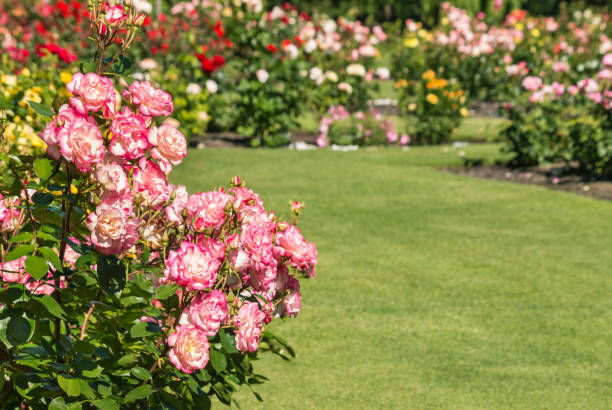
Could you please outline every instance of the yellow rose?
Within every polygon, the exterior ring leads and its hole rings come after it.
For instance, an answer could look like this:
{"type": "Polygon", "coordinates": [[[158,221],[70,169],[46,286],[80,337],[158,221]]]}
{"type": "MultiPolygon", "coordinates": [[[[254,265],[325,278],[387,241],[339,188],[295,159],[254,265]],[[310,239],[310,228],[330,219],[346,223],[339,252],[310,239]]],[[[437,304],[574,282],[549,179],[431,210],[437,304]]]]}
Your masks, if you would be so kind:
{"type": "Polygon", "coordinates": [[[518,22],[517,24],[516,22],[515,28],[522,31],[524,29],[524,25],[522,23],[518,22]]]}
{"type": "Polygon", "coordinates": [[[461,116],[465,117],[469,116],[469,111],[464,107],[460,109],[460,112],[461,116]]]}
{"type": "Polygon", "coordinates": [[[6,85],[9,86],[13,87],[17,85],[17,76],[13,75],[8,75],[2,74],[1,77],[1,82],[6,85]]]}
{"type": "Polygon", "coordinates": [[[539,29],[537,28],[533,28],[531,31],[531,35],[536,38],[538,38],[540,35],[541,34],[539,29]]]}
{"type": "Polygon", "coordinates": [[[437,95],[431,93],[426,96],[426,101],[431,104],[434,105],[435,105],[438,103],[439,99],[437,95]]]}
{"type": "Polygon", "coordinates": [[[415,103],[410,103],[408,107],[409,111],[413,111],[416,110],[417,106],[417,104],[415,103]]]}
{"type": "Polygon", "coordinates": [[[417,38],[411,37],[413,38],[408,38],[404,40],[404,46],[410,48],[414,48],[418,46],[419,42],[417,38]]]}
{"type": "Polygon", "coordinates": [[[446,17],[445,17],[441,20],[441,24],[444,25],[448,25],[449,23],[449,19],[446,17]]]}
{"type": "Polygon", "coordinates": [[[66,84],[70,82],[72,78],[72,74],[71,73],[66,71],[62,71],[60,74],[60,78],[62,82],[66,84]]]}
{"type": "Polygon", "coordinates": [[[433,70],[429,69],[423,73],[422,78],[425,80],[431,80],[435,79],[436,74],[435,73],[433,70]]]}
{"type": "Polygon", "coordinates": [[[30,70],[27,67],[23,69],[20,74],[24,76],[30,76],[31,74],[30,70]]]}

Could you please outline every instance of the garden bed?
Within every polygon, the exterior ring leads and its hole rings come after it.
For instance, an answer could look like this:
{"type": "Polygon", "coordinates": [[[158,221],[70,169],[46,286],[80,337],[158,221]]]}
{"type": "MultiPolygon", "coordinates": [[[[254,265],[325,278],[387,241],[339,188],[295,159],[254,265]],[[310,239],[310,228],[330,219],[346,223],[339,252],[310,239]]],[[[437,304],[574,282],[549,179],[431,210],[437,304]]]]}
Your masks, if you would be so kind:
{"type": "Polygon", "coordinates": [[[594,198],[608,200],[612,200],[612,182],[599,180],[585,180],[582,176],[578,175],[569,168],[564,169],[562,165],[553,165],[512,169],[502,165],[482,165],[478,166],[448,167],[443,168],[447,172],[479,178],[501,180],[518,183],[544,186],[550,189],[560,190],[594,198]]]}

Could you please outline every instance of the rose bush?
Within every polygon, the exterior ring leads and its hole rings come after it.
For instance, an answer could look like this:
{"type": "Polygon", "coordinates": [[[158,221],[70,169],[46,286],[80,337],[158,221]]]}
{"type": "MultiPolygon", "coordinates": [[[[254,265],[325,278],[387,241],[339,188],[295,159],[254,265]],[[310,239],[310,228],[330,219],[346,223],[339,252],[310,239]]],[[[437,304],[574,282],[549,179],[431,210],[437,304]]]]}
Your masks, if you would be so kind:
{"type": "MultiPolygon", "coordinates": [[[[299,279],[314,277],[318,258],[315,245],[306,241],[297,227],[266,211],[260,198],[235,176],[229,187],[189,195],[184,187],[171,184],[167,177],[186,155],[186,139],[167,117],[174,112],[173,98],[168,93],[145,82],[128,82],[113,70],[112,59],[119,60],[137,30],[139,18],[134,8],[93,3],[89,13],[97,46],[95,72],[75,73],[66,86],[70,91],[57,111],[41,103],[29,104],[39,115],[50,117],[40,135],[48,155],[16,154],[3,137],[0,155],[0,267],[2,287],[0,291],[0,365],[3,407],[91,408],[150,407],[181,408],[209,407],[212,397],[230,405],[233,392],[241,385],[253,386],[267,379],[254,371],[252,362],[260,351],[269,350],[284,356],[295,354],[285,342],[264,328],[273,318],[296,316],[301,306],[299,279]],[[119,38],[122,46],[107,58],[108,41],[119,38]]],[[[300,211],[294,206],[292,222],[300,211]]]]}

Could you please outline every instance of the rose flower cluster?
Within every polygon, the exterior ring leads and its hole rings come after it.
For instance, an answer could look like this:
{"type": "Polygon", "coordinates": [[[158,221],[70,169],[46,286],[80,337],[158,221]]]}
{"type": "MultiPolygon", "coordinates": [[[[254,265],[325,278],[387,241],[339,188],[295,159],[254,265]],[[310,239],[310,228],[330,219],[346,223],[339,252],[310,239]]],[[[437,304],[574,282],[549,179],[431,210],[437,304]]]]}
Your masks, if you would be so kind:
{"type": "MultiPolygon", "coordinates": [[[[181,163],[187,152],[186,138],[176,127],[176,121],[167,118],[174,110],[172,96],[147,82],[122,83],[122,90],[118,91],[110,79],[94,73],[85,74],[77,73],[66,86],[71,94],[70,103],[62,106],[40,135],[50,156],[69,164],[85,175],[88,186],[78,188],[84,193],[88,215],[85,222],[90,234],[86,241],[101,254],[131,259],[150,254],[147,265],[162,268],[163,277],[156,278],[158,285],[179,284],[180,315],[154,317],[142,317],[143,321],[154,321],[167,330],[167,353],[170,360],[179,370],[189,373],[206,366],[209,356],[209,341],[222,327],[233,331],[237,348],[244,353],[257,351],[263,325],[274,317],[296,316],[300,309],[300,285],[298,277],[314,277],[318,254],[315,245],[306,241],[297,227],[277,219],[274,213],[267,213],[259,196],[247,188],[237,176],[233,179],[230,188],[189,195],[184,186],[175,186],[167,181],[172,167],[181,163]]],[[[10,224],[12,216],[1,224],[10,224]]]]}

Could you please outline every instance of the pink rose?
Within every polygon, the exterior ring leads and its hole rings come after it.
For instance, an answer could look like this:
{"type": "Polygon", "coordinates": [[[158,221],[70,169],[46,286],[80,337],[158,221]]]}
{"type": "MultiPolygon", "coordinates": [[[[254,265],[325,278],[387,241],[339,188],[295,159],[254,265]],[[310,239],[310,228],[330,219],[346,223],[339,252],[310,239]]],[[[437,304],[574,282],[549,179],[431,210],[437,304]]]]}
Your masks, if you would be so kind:
{"type": "Polygon", "coordinates": [[[20,202],[19,197],[9,197],[5,198],[1,193],[0,195],[0,232],[11,232],[18,228],[22,222],[22,218],[23,214],[21,209],[19,208],[20,202]]]}
{"type": "Polygon", "coordinates": [[[185,373],[192,373],[193,371],[205,368],[209,359],[209,351],[210,347],[205,332],[192,325],[188,324],[180,326],[172,333],[168,337],[168,344],[171,348],[168,353],[169,360],[180,370],[185,373]]]}
{"type": "Polygon", "coordinates": [[[82,118],[75,118],[74,121],[65,123],[58,133],[58,138],[62,156],[69,161],[73,162],[78,169],[82,172],[86,172],[90,171],[93,165],[103,161],[105,152],[105,148],[101,132],[97,126],[82,118]]]}
{"type": "Polygon", "coordinates": [[[272,237],[264,226],[257,224],[248,224],[243,227],[240,237],[242,247],[249,257],[249,263],[252,268],[256,270],[265,270],[270,264],[276,264],[276,260],[274,259],[272,237]]]}
{"type": "Polygon", "coordinates": [[[185,241],[181,245],[178,250],[171,251],[166,261],[166,266],[164,271],[164,275],[167,279],[175,282],[181,286],[185,286],[189,291],[209,289],[213,287],[217,278],[217,273],[220,263],[212,254],[209,250],[197,244],[185,241]]]}
{"type": "Polygon", "coordinates": [[[71,80],[67,85],[67,89],[74,95],[70,99],[71,104],[80,114],[85,115],[90,111],[95,111],[102,110],[104,118],[112,118],[116,111],[117,99],[115,90],[111,80],[93,73],[89,73],[85,75],[81,73],[77,73],[72,76],[71,80]]]}
{"type": "Polygon", "coordinates": [[[150,125],[151,119],[142,115],[133,113],[130,109],[126,107],[120,113],[116,115],[111,124],[110,130],[112,134],[112,137],[109,148],[113,154],[128,160],[132,160],[142,158],[149,147],[148,137],[149,131],[148,126],[150,125]]]}
{"type": "Polygon", "coordinates": [[[139,223],[138,219],[130,217],[117,203],[103,202],[96,208],[95,212],[90,213],[87,219],[87,225],[91,232],[91,239],[96,249],[101,253],[107,255],[119,254],[131,248],[136,242],[138,238],[138,229],[139,223]]]}
{"type": "Polygon", "coordinates": [[[603,56],[602,61],[603,66],[608,67],[612,67],[612,53],[608,53],[603,56]]]}
{"type": "Polygon", "coordinates": [[[55,290],[53,278],[52,274],[48,274],[48,280],[44,281],[45,280],[37,281],[30,281],[25,284],[27,289],[32,293],[36,295],[51,295],[55,290]]]}
{"type": "Polygon", "coordinates": [[[220,290],[213,290],[207,294],[201,293],[196,297],[188,308],[183,313],[180,319],[180,325],[191,324],[203,331],[206,336],[211,337],[217,333],[221,325],[227,322],[229,315],[229,306],[224,293],[220,290]]]}
{"type": "Polygon", "coordinates": [[[530,91],[534,91],[538,89],[542,86],[542,79],[538,77],[532,76],[528,76],[524,78],[522,82],[522,86],[526,89],[530,91]]]}
{"type": "Polygon", "coordinates": [[[135,81],[130,86],[128,90],[124,91],[124,97],[131,100],[132,103],[140,106],[140,112],[145,115],[154,116],[169,116],[173,111],[174,107],[171,95],[168,93],[154,87],[148,82],[143,82],[135,81]]]}
{"type": "Polygon", "coordinates": [[[177,187],[175,187],[173,191],[175,198],[172,203],[172,204],[165,208],[165,213],[168,221],[177,224],[179,224],[183,222],[182,212],[186,206],[189,196],[184,185],[180,185],[177,187]]]}
{"type": "Polygon", "coordinates": [[[97,181],[107,190],[118,192],[123,192],[130,189],[128,179],[122,166],[118,162],[113,161],[112,157],[108,157],[106,162],[97,164],[95,170],[94,175],[97,181]]]}
{"type": "Polygon", "coordinates": [[[3,281],[7,282],[20,283],[26,283],[31,276],[25,271],[25,261],[26,257],[24,256],[9,262],[0,263],[0,273],[3,281]]]}
{"type": "Polygon", "coordinates": [[[276,241],[279,246],[283,248],[284,252],[284,256],[289,257],[292,266],[297,269],[310,273],[311,277],[315,276],[314,269],[317,263],[318,254],[314,243],[307,243],[296,226],[291,225],[282,232],[277,233],[276,237],[276,241]]]}
{"type": "Polygon", "coordinates": [[[211,191],[204,193],[197,193],[189,196],[186,208],[188,212],[187,223],[193,226],[196,231],[201,232],[209,228],[218,228],[222,226],[225,221],[226,215],[225,209],[231,197],[224,192],[216,191],[211,191]]]}
{"type": "Polygon", "coordinates": [[[94,125],[97,124],[93,118],[89,117],[85,117],[78,112],[71,106],[65,104],[60,107],[57,115],[53,119],[53,120],[47,123],[45,129],[39,133],[39,137],[47,144],[46,152],[54,159],[59,160],[61,156],[58,137],[59,131],[69,123],[73,122],[77,119],[85,119],[94,125]]]}
{"type": "Polygon", "coordinates": [[[126,14],[122,5],[117,4],[113,6],[108,9],[105,15],[105,19],[106,23],[116,26],[120,24],[120,23],[128,18],[128,15],[126,14]]]}
{"type": "Polygon", "coordinates": [[[215,258],[221,262],[225,259],[226,253],[226,246],[224,243],[212,238],[208,237],[203,239],[201,237],[198,242],[198,243],[209,250],[213,256],[215,258]]]}
{"type": "Polygon", "coordinates": [[[176,128],[169,124],[163,124],[158,128],[156,127],[152,128],[149,134],[149,142],[154,147],[151,151],[152,156],[154,158],[169,162],[173,165],[177,165],[180,164],[187,153],[187,143],[183,134],[176,128]]]}
{"type": "Polygon", "coordinates": [[[258,345],[263,326],[263,322],[265,318],[265,314],[260,310],[257,303],[245,301],[239,310],[237,315],[234,319],[238,329],[235,336],[236,344],[238,349],[243,352],[254,352],[258,349],[258,345]]]}
{"type": "Polygon", "coordinates": [[[133,168],[133,191],[135,196],[144,200],[146,204],[156,209],[162,206],[170,197],[170,188],[167,181],[166,175],[157,163],[155,163],[143,157],[139,162],[138,167],[133,168]]]}

